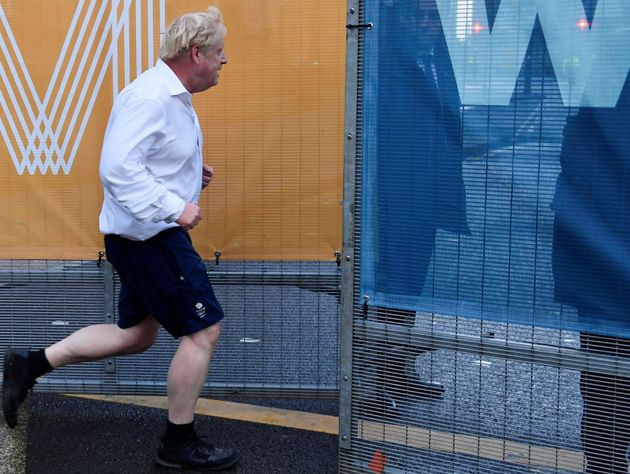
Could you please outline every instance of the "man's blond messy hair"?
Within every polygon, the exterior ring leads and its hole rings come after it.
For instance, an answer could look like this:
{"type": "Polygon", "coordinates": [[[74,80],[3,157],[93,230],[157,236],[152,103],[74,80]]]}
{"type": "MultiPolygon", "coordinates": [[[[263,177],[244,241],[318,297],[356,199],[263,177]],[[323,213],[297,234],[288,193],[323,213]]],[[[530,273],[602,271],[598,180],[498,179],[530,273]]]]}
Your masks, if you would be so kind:
{"type": "Polygon", "coordinates": [[[176,19],[167,29],[162,38],[158,56],[163,60],[165,60],[177,58],[186,53],[194,45],[198,46],[202,51],[207,51],[223,38],[227,31],[223,23],[223,18],[219,9],[214,6],[209,6],[206,12],[191,13],[185,14],[176,19]]]}

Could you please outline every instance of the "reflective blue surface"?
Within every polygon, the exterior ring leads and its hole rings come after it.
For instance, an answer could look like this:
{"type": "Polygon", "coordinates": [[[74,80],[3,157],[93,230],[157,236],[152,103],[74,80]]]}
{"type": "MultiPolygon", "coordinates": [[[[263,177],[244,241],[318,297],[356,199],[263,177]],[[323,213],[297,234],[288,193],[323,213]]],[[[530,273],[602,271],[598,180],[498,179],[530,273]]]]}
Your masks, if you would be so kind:
{"type": "Polygon", "coordinates": [[[626,80],[630,58],[626,52],[630,5],[616,0],[584,1],[564,0],[564,9],[531,6],[536,2],[463,0],[373,1],[366,1],[365,19],[376,26],[365,34],[364,123],[361,267],[361,295],[369,296],[369,305],[472,317],[630,337],[630,212],[630,88],[626,80]],[[493,46],[499,39],[515,46],[507,49],[493,46]],[[562,22],[549,39],[550,24],[562,22]]]}

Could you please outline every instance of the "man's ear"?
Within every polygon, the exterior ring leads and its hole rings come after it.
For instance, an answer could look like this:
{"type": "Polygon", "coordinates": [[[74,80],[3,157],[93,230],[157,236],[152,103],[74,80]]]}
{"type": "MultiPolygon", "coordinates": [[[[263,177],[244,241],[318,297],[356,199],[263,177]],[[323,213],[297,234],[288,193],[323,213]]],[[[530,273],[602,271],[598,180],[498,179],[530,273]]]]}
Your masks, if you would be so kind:
{"type": "Polygon", "coordinates": [[[200,56],[199,48],[197,45],[193,45],[190,49],[191,60],[194,62],[198,63],[199,61],[199,54],[200,56]]]}

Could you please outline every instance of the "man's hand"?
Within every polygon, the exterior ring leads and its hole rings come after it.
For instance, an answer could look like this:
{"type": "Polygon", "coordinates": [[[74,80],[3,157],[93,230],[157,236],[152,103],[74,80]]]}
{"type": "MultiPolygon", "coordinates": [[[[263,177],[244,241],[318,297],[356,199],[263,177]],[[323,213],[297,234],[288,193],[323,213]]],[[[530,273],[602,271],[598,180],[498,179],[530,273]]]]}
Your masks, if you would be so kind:
{"type": "Polygon", "coordinates": [[[194,228],[199,222],[202,219],[200,207],[192,203],[186,203],[184,210],[180,216],[176,221],[184,230],[190,230],[194,228]]]}
{"type": "Polygon", "coordinates": [[[205,164],[203,164],[202,175],[202,189],[203,189],[209,185],[211,181],[214,174],[214,170],[212,166],[205,164]]]}

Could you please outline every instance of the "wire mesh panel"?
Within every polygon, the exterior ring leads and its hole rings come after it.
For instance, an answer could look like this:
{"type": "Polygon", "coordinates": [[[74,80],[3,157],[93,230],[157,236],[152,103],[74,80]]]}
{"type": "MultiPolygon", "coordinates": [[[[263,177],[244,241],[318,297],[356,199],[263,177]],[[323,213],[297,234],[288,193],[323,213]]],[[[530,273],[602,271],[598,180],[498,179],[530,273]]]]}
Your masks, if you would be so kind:
{"type": "MultiPolygon", "coordinates": [[[[339,271],[335,262],[305,262],[299,263],[209,262],[208,274],[226,314],[218,347],[214,355],[204,395],[248,393],[275,396],[304,396],[335,397],[338,389],[339,271]]],[[[100,267],[93,261],[3,261],[0,273],[0,346],[39,348],[45,347],[89,324],[115,323],[117,318],[117,299],[121,281],[105,261],[100,267]]],[[[38,381],[37,390],[112,393],[165,394],[168,367],[179,343],[161,329],[156,343],[146,353],[60,368],[38,381]]]]}
{"type": "Polygon", "coordinates": [[[530,472],[532,468],[545,472],[581,472],[584,458],[580,443],[580,416],[579,371],[557,358],[558,351],[545,352],[545,348],[561,348],[575,352],[579,346],[579,338],[575,333],[481,321],[468,318],[443,317],[419,314],[414,331],[388,331],[386,325],[364,323],[355,335],[356,358],[355,369],[359,375],[353,385],[356,438],[352,441],[353,461],[348,463],[349,472],[362,467],[368,473],[380,453],[387,458],[386,472],[530,472]],[[421,380],[438,382],[445,387],[444,395],[436,399],[420,393],[398,362],[409,351],[415,354],[413,370],[421,380]],[[374,346],[383,348],[375,353],[374,346]]]}
{"type": "MultiPolygon", "coordinates": [[[[0,344],[3,350],[8,346],[32,348],[41,348],[49,346],[58,340],[86,325],[108,322],[105,307],[106,297],[104,271],[97,266],[95,261],[45,261],[23,260],[21,261],[0,261],[0,321],[1,325],[0,344]]],[[[88,390],[102,390],[107,361],[101,362],[63,368],[55,372],[55,381],[60,381],[62,387],[70,383],[88,390]]]]}
{"type": "MultiPolygon", "coordinates": [[[[226,315],[222,325],[222,333],[213,358],[204,394],[239,393],[286,396],[336,396],[338,384],[338,330],[340,289],[338,270],[335,263],[312,262],[290,263],[221,262],[218,266],[212,261],[208,266],[210,280],[226,315]]],[[[165,391],[167,369],[178,343],[162,330],[154,347],[138,357],[116,359],[116,380],[122,390],[136,392],[165,391]]]]}
{"type": "Polygon", "coordinates": [[[544,2],[525,0],[418,0],[413,2],[365,0],[348,2],[348,71],[353,70],[354,87],[347,87],[347,124],[345,217],[352,222],[344,227],[344,290],[342,348],[341,371],[340,472],[394,473],[399,472],[559,472],[626,473],[629,467],[630,438],[629,287],[627,192],[630,157],[627,135],[629,113],[627,72],[630,60],[623,46],[628,39],[629,4],[616,0],[544,2]]]}

